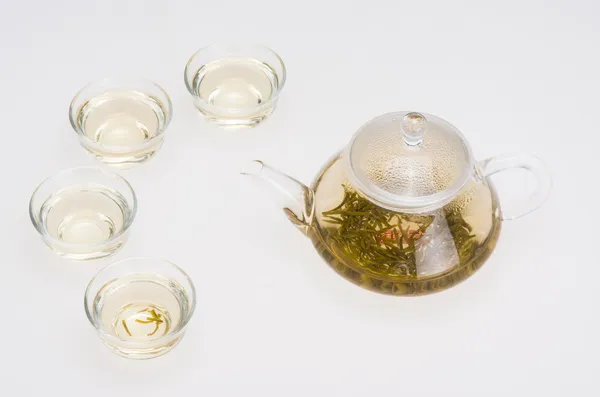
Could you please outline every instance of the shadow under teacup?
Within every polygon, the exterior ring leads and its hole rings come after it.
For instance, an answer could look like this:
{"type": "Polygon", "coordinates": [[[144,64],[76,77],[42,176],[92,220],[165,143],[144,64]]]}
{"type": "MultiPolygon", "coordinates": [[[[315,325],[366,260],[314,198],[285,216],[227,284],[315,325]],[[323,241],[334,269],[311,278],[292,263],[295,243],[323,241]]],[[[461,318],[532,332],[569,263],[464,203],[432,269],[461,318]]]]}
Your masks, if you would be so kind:
{"type": "Polygon", "coordinates": [[[87,85],[78,92],[70,104],[69,115],[71,125],[78,135],[82,146],[93,156],[104,163],[121,168],[126,168],[144,162],[155,155],[162,145],[165,131],[172,117],[172,105],[168,94],[154,82],[142,79],[109,78],[87,85]]]}
{"type": "Polygon", "coordinates": [[[96,259],[108,256],[120,249],[127,239],[128,231],[135,217],[137,208],[137,200],[131,185],[123,178],[115,173],[104,170],[98,167],[79,167],[64,170],[42,182],[33,193],[29,207],[30,218],[46,244],[58,255],[76,260],[96,259]]]}
{"type": "Polygon", "coordinates": [[[131,258],[116,262],[100,270],[90,282],[85,293],[84,303],[87,317],[107,346],[117,354],[127,358],[142,359],[157,357],[170,351],[183,337],[188,323],[194,312],[196,298],[193,283],[186,273],[179,267],[165,260],[150,258],[131,258]]]}

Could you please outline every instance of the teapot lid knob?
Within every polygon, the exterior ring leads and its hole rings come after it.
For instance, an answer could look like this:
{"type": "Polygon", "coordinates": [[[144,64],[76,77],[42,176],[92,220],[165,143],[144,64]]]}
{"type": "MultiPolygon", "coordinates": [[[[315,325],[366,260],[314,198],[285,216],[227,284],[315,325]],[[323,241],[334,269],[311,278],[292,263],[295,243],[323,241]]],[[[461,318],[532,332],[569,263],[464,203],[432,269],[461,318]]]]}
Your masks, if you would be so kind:
{"type": "Polygon", "coordinates": [[[401,129],[403,134],[404,140],[407,145],[414,146],[419,145],[422,141],[426,126],[427,120],[424,115],[416,112],[410,112],[405,115],[402,119],[401,124],[401,129]]]}

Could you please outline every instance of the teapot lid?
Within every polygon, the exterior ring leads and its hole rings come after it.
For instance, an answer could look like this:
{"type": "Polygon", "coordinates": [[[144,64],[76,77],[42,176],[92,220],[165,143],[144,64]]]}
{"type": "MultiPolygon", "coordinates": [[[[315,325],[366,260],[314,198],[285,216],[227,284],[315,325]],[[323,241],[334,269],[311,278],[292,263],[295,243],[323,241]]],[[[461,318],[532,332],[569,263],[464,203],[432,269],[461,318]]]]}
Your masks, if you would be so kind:
{"type": "Polygon", "coordinates": [[[448,203],[466,183],[471,174],[474,163],[469,146],[459,130],[443,119],[426,113],[404,112],[394,112],[379,116],[362,126],[353,137],[346,150],[346,159],[349,170],[349,179],[356,189],[375,203],[385,208],[410,212],[421,212],[436,209],[448,203]]]}

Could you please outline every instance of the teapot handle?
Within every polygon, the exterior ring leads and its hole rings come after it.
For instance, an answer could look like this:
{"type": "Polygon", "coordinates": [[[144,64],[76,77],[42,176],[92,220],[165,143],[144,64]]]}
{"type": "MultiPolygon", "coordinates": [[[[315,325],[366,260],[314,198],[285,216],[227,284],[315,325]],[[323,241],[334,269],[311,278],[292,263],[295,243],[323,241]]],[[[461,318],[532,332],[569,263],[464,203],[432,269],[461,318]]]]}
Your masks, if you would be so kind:
{"type": "Polygon", "coordinates": [[[507,211],[502,209],[500,217],[503,220],[514,220],[530,213],[540,207],[548,197],[552,184],[552,180],[549,170],[543,162],[538,158],[531,155],[521,154],[519,155],[510,155],[498,156],[487,159],[480,162],[481,169],[484,176],[488,177],[499,172],[515,168],[521,168],[533,173],[537,180],[537,186],[532,194],[522,202],[515,205],[507,211]]]}

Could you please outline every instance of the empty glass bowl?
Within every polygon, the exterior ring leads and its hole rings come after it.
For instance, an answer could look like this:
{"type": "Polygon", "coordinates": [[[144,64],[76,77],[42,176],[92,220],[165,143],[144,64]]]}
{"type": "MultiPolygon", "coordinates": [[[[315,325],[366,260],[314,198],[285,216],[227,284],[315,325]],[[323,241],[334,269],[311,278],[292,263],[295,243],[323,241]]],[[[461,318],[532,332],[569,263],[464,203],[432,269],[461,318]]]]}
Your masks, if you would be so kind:
{"type": "Polygon", "coordinates": [[[185,69],[185,83],[194,100],[195,105],[205,117],[221,126],[254,126],[263,120],[273,112],[279,95],[285,84],[286,78],[286,68],[280,56],[272,49],[259,45],[228,44],[224,45],[212,45],[198,50],[189,60],[185,69]]]}
{"type": "Polygon", "coordinates": [[[131,185],[123,178],[115,173],[96,167],[79,167],[61,171],[57,174],[44,180],[33,193],[29,206],[30,218],[46,244],[57,254],[75,260],[95,259],[105,257],[117,251],[125,243],[129,229],[136,215],[137,200],[131,185]]]}
{"type": "Polygon", "coordinates": [[[117,354],[128,358],[143,359],[157,357],[170,351],[183,337],[188,323],[194,312],[196,299],[194,286],[187,274],[180,268],[165,260],[149,258],[131,258],[117,262],[102,269],[90,282],[85,293],[84,303],[87,317],[105,343],[117,354]]]}
{"type": "Polygon", "coordinates": [[[91,154],[104,163],[122,168],[126,168],[145,161],[152,157],[162,145],[165,131],[172,117],[172,105],[168,94],[154,82],[142,79],[111,78],[89,84],[79,91],[72,101],[69,112],[70,122],[79,137],[81,145],[91,154]]]}

